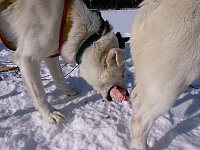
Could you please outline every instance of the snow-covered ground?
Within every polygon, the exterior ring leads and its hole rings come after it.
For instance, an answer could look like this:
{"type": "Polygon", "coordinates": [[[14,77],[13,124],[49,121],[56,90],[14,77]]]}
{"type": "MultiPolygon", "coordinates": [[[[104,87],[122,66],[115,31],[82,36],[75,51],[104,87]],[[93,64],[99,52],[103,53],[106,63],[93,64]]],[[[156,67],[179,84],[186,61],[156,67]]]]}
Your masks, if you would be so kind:
{"type": "MultiPolygon", "coordinates": [[[[15,72],[4,73],[0,73],[2,80],[0,83],[0,150],[87,150],[131,150],[131,127],[130,123],[132,110],[130,102],[119,103],[115,102],[107,102],[86,83],[83,79],[79,77],[79,71],[77,67],[70,75],[66,76],[66,82],[73,87],[81,91],[80,96],[69,98],[62,94],[55,86],[50,76],[44,77],[50,73],[43,63],[40,70],[43,77],[43,82],[49,100],[53,106],[59,109],[67,116],[68,122],[59,125],[49,124],[43,120],[40,115],[35,109],[29,96],[23,85],[22,79],[18,77],[15,72]]],[[[196,150],[200,148],[200,91],[199,86],[196,88],[188,88],[179,98],[174,106],[170,110],[157,120],[149,135],[148,143],[152,150],[196,150]]],[[[135,14],[134,10],[127,10],[125,11],[108,11],[102,12],[102,16],[106,19],[110,20],[114,27],[114,32],[119,31],[124,35],[129,35],[130,31],[130,27],[135,14]]],[[[127,43],[125,48],[126,52],[126,65],[127,69],[126,74],[126,81],[129,92],[133,87],[134,83],[132,73],[134,70],[130,57],[129,48],[129,43],[127,43]]],[[[12,52],[4,48],[0,44],[0,65],[5,64],[13,65],[10,58],[12,52]]],[[[74,66],[68,65],[63,68],[64,75],[72,70],[74,66]]],[[[200,81],[196,81],[194,85],[199,85],[200,81]]],[[[61,64],[63,67],[64,63],[61,59],[61,64]]]]}

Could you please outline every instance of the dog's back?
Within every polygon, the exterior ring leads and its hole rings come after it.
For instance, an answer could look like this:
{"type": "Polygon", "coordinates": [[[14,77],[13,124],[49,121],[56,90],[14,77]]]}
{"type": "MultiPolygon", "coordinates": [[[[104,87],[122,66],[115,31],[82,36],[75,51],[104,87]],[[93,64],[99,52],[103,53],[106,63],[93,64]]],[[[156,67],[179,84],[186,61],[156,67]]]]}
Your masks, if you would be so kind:
{"type": "MultiPolygon", "coordinates": [[[[174,0],[165,1],[167,0],[153,1],[147,0],[148,3],[144,2],[145,5],[140,10],[135,22],[132,32],[132,50],[133,60],[136,66],[136,76],[139,78],[147,75],[143,72],[146,70],[150,71],[149,73],[153,74],[152,78],[157,78],[157,77],[161,80],[163,74],[168,76],[167,79],[170,79],[171,77],[178,76],[178,78],[183,78],[188,82],[185,84],[190,84],[192,80],[196,78],[199,73],[200,68],[199,64],[200,60],[200,1],[196,0],[186,0],[182,1],[174,0]],[[188,72],[193,73],[190,78],[188,75],[188,72]],[[141,66],[137,67],[137,61],[141,66]],[[154,71],[150,68],[154,68],[155,73],[154,71]],[[138,62],[137,59],[141,59],[138,62]]],[[[165,84],[167,78],[163,78],[161,84],[165,84]]]]}
{"type": "Polygon", "coordinates": [[[136,87],[132,95],[137,95],[135,100],[133,98],[133,109],[136,114],[133,118],[133,132],[137,131],[137,134],[133,133],[133,138],[135,147],[140,149],[145,147],[146,139],[149,130],[158,116],[168,110],[174,103],[181,92],[199,76],[200,72],[200,0],[144,0],[134,22],[131,35],[132,35],[131,40],[132,56],[135,67],[136,87]],[[143,124],[143,128],[139,128],[139,124],[143,124]]]}

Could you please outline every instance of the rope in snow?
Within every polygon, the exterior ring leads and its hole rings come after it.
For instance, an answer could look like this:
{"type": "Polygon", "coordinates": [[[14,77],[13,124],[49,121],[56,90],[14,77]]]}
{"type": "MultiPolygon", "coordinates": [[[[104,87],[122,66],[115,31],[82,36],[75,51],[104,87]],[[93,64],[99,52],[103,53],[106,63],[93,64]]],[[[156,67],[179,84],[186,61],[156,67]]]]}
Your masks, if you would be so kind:
{"type": "MultiPolygon", "coordinates": [[[[20,68],[19,67],[5,66],[0,66],[0,73],[4,73],[12,71],[16,72],[14,74],[15,77],[20,78],[21,78],[20,72],[20,68]]],[[[79,65],[76,65],[70,72],[63,76],[66,77],[72,73],[79,65]]],[[[40,78],[43,80],[51,80],[52,78],[47,79],[46,77],[49,77],[50,75],[51,74],[43,76],[40,78]]],[[[62,68],[64,68],[67,64],[67,63],[61,67],[62,68]]]]}
{"type": "MultiPolygon", "coordinates": [[[[20,71],[19,67],[7,66],[0,66],[0,71],[1,75],[2,73],[14,71],[14,74],[13,75],[18,78],[21,78],[21,76],[19,72],[20,72],[20,71]]],[[[2,79],[1,78],[1,80],[2,80],[2,79]]]]}
{"type": "Polygon", "coordinates": [[[200,87],[200,85],[190,85],[189,87],[193,89],[199,89],[200,87]]]}
{"type": "MultiPolygon", "coordinates": [[[[70,72],[63,76],[66,77],[72,73],[79,65],[76,65],[70,72]]],[[[43,79],[41,80],[51,80],[53,78],[47,79],[45,78],[50,76],[50,74],[48,75],[40,77],[43,79]]],[[[61,68],[64,68],[67,64],[68,63],[64,64],[61,68]]]]}
{"type": "Polygon", "coordinates": [[[3,72],[14,71],[12,70],[16,71],[14,70],[19,70],[19,67],[15,67],[7,66],[0,66],[0,72],[3,72]]]}
{"type": "MultiPolygon", "coordinates": [[[[65,77],[71,74],[79,65],[76,65],[70,72],[63,76],[65,77]]],[[[62,69],[64,67],[63,65],[62,69]]]]}

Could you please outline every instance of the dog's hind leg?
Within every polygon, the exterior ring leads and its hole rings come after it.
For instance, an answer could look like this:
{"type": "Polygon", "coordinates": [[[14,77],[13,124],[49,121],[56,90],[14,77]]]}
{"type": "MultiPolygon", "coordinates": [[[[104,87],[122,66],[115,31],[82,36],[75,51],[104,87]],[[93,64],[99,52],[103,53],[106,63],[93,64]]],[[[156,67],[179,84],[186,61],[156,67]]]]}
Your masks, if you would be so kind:
{"type": "Polygon", "coordinates": [[[138,111],[140,104],[140,99],[138,99],[136,90],[136,86],[131,92],[130,100],[131,100],[133,110],[133,114],[134,114],[138,111]]]}
{"type": "Polygon", "coordinates": [[[62,70],[60,66],[59,59],[59,57],[56,57],[52,58],[46,58],[45,60],[46,64],[49,69],[52,76],[56,85],[59,89],[63,91],[63,93],[67,95],[68,96],[73,96],[78,95],[78,91],[74,89],[71,88],[65,84],[65,80],[63,75],[62,70]]]}
{"type": "Polygon", "coordinates": [[[40,62],[39,60],[35,60],[33,57],[23,56],[18,56],[17,59],[15,54],[15,58],[13,58],[15,62],[20,67],[20,71],[21,73],[27,89],[30,95],[33,100],[35,106],[41,114],[42,116],[47,122],[52,123],[60,123],[65,121],[65,116],[61,113],[58,111],[48,103],[44,88],[42,84],[42,81],[40,75],[40,62]]]}
{"type": "Polygon", "coordinates": [[[156,119],[164,113],[168,111],[172,105],[173,105],[180,94],[187,86],[187,85],[193,81],[193,79],[189,79],[183,78],[177,75],[176,75],[171,79],[169,79],[168,73],[162,81],[159,77],[153,78],[149,78],[149,75],[145,77],[152,81],[152,82],[148,83],[143,80],[139,80],[138,82],[139,82],[137,86],[137,97],[140,101],[139,106],[136,111],[132,118],[132,131],[133,145],[135,149],[147,149],[147,142],[146,144],[148,134],[156,119]]]}
{"type": "Polygon", "coordinates": [[[147,142],[146,144],[148,134],[156,119],[165,112],[169,110],[169,109],[174,103],[179,94],[180,91],[175,91],[175,94],[173,91],[173,94],[167,92],[165,93],[158,93],[157,92],[152,95],[148,94],[145,95],[146,99],[142,100],[140,100],[140,105],[137,111],[134,115],[133,113],[132,122],[132,133],[133,145],[135,149],[142,150],[146,150],[147,148],[147,142]]]}

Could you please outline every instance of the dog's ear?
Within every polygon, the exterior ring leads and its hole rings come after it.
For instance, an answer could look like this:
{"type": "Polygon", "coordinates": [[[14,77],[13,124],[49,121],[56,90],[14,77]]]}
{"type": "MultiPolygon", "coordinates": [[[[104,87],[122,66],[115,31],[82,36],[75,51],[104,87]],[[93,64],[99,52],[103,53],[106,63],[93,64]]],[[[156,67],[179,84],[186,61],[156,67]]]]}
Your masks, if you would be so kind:
{"type": "Polygon", "coordinates": [[[115,34],[118,40],[119,46],[119,48],[123,49],[125,47],[125,43],[131,38],[129,37],[122,37],[121,33],[119,32],[118,32],[115,34]]]}
{"type": "Polygon", "coordinates": [[[114,48],[110,49],[106,58],[106,63],[108,67],[113,66],[115,64],[117,64],[118,67],[119,65],[119,67],[123,65],[125,61],[125,54],[124,50],[117,48],[114,48]]]}
{"type": "Polygon", "coordinates": [[[123,39],[124,43],[130,40],[130,37],[124,37],[123,39]]]}

